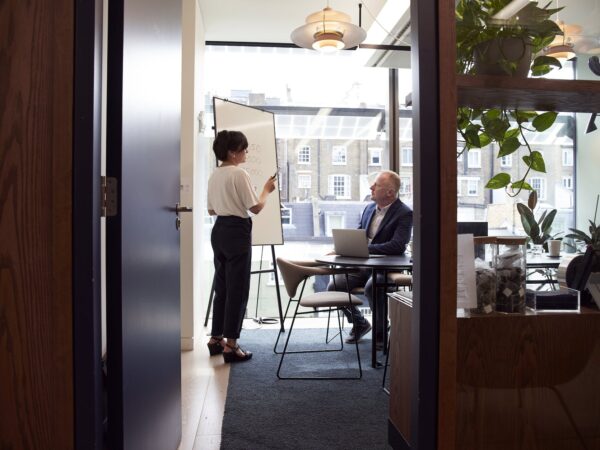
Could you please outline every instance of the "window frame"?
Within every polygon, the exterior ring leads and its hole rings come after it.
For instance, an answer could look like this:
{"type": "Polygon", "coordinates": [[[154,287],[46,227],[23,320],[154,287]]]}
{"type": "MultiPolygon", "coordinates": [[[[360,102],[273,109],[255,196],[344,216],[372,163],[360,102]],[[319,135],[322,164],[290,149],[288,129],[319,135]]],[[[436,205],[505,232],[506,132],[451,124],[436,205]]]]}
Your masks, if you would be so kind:
{"type": "Polygon", "coordinates": [[[312,156],[312,151],[311,146],[305,145],[303,145],[299,147],[297,157],[297,163],[300,165],[309,165],[311,164],[312,156]],[[306,160],[304,160],[306,155],[307,156],[306,160]]]}
{"type": "Polygon", "coordinates": [[[537,176],[535,177],[530,177],[528,181],[532,188],[537,191],[539,201],[546,201],[547,197],[547,187],[546,178],[537,176]],[[539,180],[540,182],[540,186],[541,187],[537,188],[533,185],[535,184],[534,180],[539,180]]]}
{"type": "Polygon", "coordinates": [[[333,145],[331,152],[331,161],[332,165],[340,166],[344,166],[348,164],[347,151],[347,147],[343,145],[333,145]],[[338,160],[335,156],[344,156],[338,160]]]}
{"type": "Polygon", "coordinates": [[[467,167],[470,169],[480,169],[481,167],[481,150],[479,149],[472,149],[468,151],[467,156],[467,167]],[[477,155],[477,162],[476,160],[477,165],[472,165],[472,156],[475,157],[473,156],[477,155]]]}
{"type": "Polygon", "coordinates": [[[351,176],[347,174],[330,174],[328,177],[328,195],[334,196],[336,200],[351,200],[352,196],[351,187],[351,176]],[[335,181],[338,177],[344,180],[344,195],[336,195],[335,190],[336,190],[335,181]]]}
{"type": "Polygon", "coordinates": [[[413,167],[414,162],[413,153],[413,147],[411,146],[402,146],[400,149],[400,166],[403,167],[413,167]],[[405,162],[405,155],[410,155],[410,160],[409,162],[405,162]]]}

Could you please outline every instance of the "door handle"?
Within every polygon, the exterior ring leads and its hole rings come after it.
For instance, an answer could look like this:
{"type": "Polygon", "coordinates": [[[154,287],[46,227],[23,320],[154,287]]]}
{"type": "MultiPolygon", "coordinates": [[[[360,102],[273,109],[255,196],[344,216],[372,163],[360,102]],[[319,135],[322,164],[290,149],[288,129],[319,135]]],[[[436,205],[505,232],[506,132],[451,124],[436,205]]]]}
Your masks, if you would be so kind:
{"type": "Polygon", "coordinates": [[[175,208],[176,215],[175,224],[176,230],[179,230],[181,225],[181,220],[179,216],[180,213],[185,212],[192,212],[192,207],[188,207],[182,206],[181,207],[179,203],[176,203],[175,208]]]}
{"type": "Polygon", "coordinates": [[[179,203],[176,203],[175,209],[176,215],[179,215],[179,213],[184,212],[191,212],[193,211],[192,207],[188,207],[182,206],[181,207],[179,203]]]}

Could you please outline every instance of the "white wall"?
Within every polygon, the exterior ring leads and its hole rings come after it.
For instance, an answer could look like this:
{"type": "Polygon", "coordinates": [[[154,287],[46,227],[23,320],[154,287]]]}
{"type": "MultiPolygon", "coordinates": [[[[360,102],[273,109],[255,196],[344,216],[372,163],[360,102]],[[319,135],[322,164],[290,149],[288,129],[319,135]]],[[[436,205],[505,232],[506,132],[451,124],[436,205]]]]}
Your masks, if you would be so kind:
{"type": "MultiPolygon", "coordinates": [[[[576,203],[577,207],[576,218],[576,227],[588,233],[589,219],[593,220],[594,211],[596,203],[596,197],[600,192],[600,115],[596,120],[597,130],[589,134],[585,133],[591,113],[579,113],[577,117],[576,194],[576,203]]],[[[584,55],[579,55],[577,63],[577,78],[583,80],[591,80],[600,81],[600,77],[593,74],[588,67],[588,57],[584,55]]],[[[600,213],[596,220],[600,221],[600,213]]]]}
{"type": "Polygon", "coordinates": [[[181,128],[181,182],[180,205],[193,207],[193,213],[181,213],[180,246],[181,258],[180,271],[181,293],[181,345],[183,350],[192,350],[199,331],[197,316],[201,307],[194,302],[194,298],[198,298],[197,292],[199,288],[196,281],[197,262],[198,243],[195,217],[202,218],[198,214],[198,206],[195,200],[195,182],[196,151],[199,139],[199,127],[198,116],[204,107],[200,73],[204,51],[204,27],[200,10],[197,0],[182,0],[182,117],[181,128]]]}

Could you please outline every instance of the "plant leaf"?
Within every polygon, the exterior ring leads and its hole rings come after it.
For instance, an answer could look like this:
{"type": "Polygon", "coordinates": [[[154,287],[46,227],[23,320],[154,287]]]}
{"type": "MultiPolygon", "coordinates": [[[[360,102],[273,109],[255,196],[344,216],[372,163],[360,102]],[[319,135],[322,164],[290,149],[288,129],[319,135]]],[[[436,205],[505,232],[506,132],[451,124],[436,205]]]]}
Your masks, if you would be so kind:
{"type": "Polygon", "coordinates": [[[539,235],[539,226],[536,221],[532,211],[525,205],[521,203],[517,203],[517,208],[520,215],[521,220],[524,230],[528,236],[535,240],[539,235]]]}
{"type": "Polygon", "coordinates": [[[510,175],[506,173],[499,173],[496,175],[488,181],[485,187],[491,189],[497,189],[502,188],[506,186],[510,183],[510,175]]]}
{"type": "Polygon", "coordinates": [[[546,217],[542,223],[541,227],[542,233],[546,234],[550,232],[553,221],[557,213],[557,209],[553,209],[546,217]]]}
{"type": "Polygon", "coordinates": [[[539,115],[533,120],[532,124],[535,129],[540,132],[547,130],[555,121],[558,114],[557,112],[549,111],[551,112],[546,112],[539,115]]]}
{"type": "Polygon", "coordinates": [[[546,216],[548,211],[546,210],[545,210],[540,217],[537,222],[541,225],[541,224],[546,216]]]}
{"type": "Polygon", "coordinates": [[[523,189],[532,191],[533,189],[531,185],[523,180],[518,180],[511,185],[511,188],[514,190],[519,190],[523,189]]]}
{"type": "Polygon", "coordinates": [[[501,145],[500,149],[498,153],[498,157],[502,157],[514,153],[521,145],[520,141],[515,137],[511,137],[504,140],[501,145]]]}
{"type": "Polygon", "coordinates": [[[537,204],[537,191],[534,190],[533,189],[528,198],[528,204],[529,208],[533,211],[535,208],[537,204]]]}

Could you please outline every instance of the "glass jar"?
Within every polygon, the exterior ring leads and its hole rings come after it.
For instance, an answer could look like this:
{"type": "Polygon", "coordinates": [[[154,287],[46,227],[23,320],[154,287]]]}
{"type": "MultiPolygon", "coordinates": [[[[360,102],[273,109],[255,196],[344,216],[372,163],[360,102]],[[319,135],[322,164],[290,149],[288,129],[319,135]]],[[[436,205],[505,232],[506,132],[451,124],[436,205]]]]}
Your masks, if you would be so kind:
{"type": "Polygon", "coordinates": [[[479,314],[489,314],[495,311],[496,307],[496,282],[495,259],[497,248],[497,237],[483,236],[485,237],[474,237],[474,249],[476,280],[477,308],[471,309],[471,312],[479,314]]]}
{"type": "Polygon", "coordinates": [[[497,237],[497,247],[495,259],[496,281],[496,311],[506,313],[525,313],[526,276],[526,238],[516,237],[497,237]]]}

